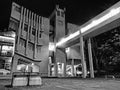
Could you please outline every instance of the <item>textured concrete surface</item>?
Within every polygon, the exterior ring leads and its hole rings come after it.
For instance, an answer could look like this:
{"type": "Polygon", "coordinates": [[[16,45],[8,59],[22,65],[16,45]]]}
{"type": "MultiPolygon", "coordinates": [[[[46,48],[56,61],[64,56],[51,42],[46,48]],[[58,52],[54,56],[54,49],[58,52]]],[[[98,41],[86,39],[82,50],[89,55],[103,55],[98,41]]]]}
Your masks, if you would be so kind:
{"type": "Polygon", "coordinates": [[[49,78],[43,78],[43,85],[41,86],[34,86],[18,87],[10,87],[6,85],[10,85],[10,80],[0,80],[0,90],[120,90],[120,79],[74,79],[76,78],[72,79],[65,79],[49,78]]]}

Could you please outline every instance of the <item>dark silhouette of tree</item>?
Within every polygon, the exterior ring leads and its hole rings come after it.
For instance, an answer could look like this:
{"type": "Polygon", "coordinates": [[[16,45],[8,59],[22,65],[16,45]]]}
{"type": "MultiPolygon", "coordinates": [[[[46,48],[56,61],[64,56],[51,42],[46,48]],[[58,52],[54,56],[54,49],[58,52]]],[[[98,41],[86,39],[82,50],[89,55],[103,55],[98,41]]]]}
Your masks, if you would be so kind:
{"type": "Polygon", "coordinates": [[[99,75],[101,71],[105,71],[105,74],[118,73],[120,73],[119,64],[120,66],[120,27],[116,27],[118,28],[115,28],[109,31],[104,33],[92,38],[92,42],[93,56],[94,61],[96,70],[98,71],[98,73],[99,75]]]}

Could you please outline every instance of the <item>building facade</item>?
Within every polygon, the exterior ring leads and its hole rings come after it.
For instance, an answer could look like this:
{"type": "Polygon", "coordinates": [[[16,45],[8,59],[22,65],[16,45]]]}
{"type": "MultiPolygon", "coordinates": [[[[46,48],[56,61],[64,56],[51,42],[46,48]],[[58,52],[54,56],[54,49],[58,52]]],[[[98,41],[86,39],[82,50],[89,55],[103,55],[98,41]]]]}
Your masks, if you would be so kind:
{"type": "Polygon", "coordinates": [[[49,19],[38,15],[35,13],[15,3],[12,3],[11,15],[10,18],[8,30],[10,31],[14,31],[16,33],[15,44],[15,54],[13,59],[12,72],[25,71],[24,69],[28,66],[33,67],[32,70],[32,72],[40,72],[46,76],[47,76],[48,70],[48,62],[49,52],[48,48],[49,42],[49,19]]]}
{"type": "Polygon", "coordinates": [[[49,18],[48,18],[38,15],[30,10],[13,2],[12,5],[10,18],[9,23],[8,31],[12,31],[15,32],[14,51],[14,55],[12,56],[11,63],[11,67],[9,71],[12,73],[13,72],[40,72],[42,76],[59,77],[73,76],[77,76],[77,68],[81,63],[81,57],[79,51],[80,47],[77,45],[70,47],[70,52],[67,52],[65,48],[57,48],[53,51],[50,51],[49,48],[49,44],[52,43],[55,45],[58,41],[62,38],[78,29],[79,26],[70,23],[66,23],[65,18],[65,8],[62,9],[57,5],[55,9],[49,18]],[[28,70],[30,66],[31,67],[33,68],[30,70],[28,70]]]}
{"type": "Polygon", "coordinates": [[[12,68],[12,59],[14,55],[15,40],[15,36],[14,38],[15,34],[14,32],[1,32],[0,35],[0,75],[9,76],[10,76],[10,72],[12,68]]]}
{"type": "MultiPolygon", "coordinates": [[[[63,44],[63,47],[58,48],[54,48],[56,49],[52,51],[49,51],[50,54],[49,55],[50,62],[49,63],[49,76],[62,77],[77,76],[77,67],[82,67],[80,66],[81,62],[81,59],[79,51],[79,45],[72,46],[68,51],[67,53],[66,47],[65,49],[63,44]]],[[[61,8],[57,5],[55,9],[51,15],[50,18],[50,36],[49,34],[50,42],[54,44],[55,44],[63,38],[72,33],[76,31],[75,30],[77,31],[79,26],[74,24],[68,23],[66,23],[65,18],[65,13],[66,9],[64,7],[63,9],[61,8]]],[[[79,72],[81,72],[80,70],[79,72]]]]}

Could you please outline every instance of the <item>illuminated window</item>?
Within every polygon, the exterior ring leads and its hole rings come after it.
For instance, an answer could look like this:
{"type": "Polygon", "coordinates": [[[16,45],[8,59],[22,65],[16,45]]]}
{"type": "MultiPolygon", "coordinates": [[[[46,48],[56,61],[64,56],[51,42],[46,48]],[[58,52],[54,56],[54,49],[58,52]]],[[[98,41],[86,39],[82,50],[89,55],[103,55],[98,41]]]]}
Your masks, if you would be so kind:
{"type": "Polygon", "coordinates": [[[2,46],[2,51],[8,51],[13,49],[13,46],[2,46]]]}
{"type": "Polygon", "coordinates": [[[3,45],[1,49],[1,56],[10,57],[13,55],[13,49],[14,51],[13,46],[3,45]]]}

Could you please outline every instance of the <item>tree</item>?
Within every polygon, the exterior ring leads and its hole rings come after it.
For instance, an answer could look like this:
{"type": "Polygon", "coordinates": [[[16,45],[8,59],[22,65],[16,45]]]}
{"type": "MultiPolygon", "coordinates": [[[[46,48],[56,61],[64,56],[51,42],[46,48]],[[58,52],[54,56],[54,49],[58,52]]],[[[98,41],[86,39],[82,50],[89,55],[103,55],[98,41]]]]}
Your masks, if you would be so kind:
{"type": "Polygon", "coordinates": [[[118,68],[118,65],[120,65],[120,27],[118,27],[114,29],[107,32],[101,34],[95,37],[93,37],[92,42],[93,55],[96,63],[96,68],[98,71],[99,74],[100,72],[100,70],[106,70],[104,71],[109,72],[120,71],[118,68]]]}

